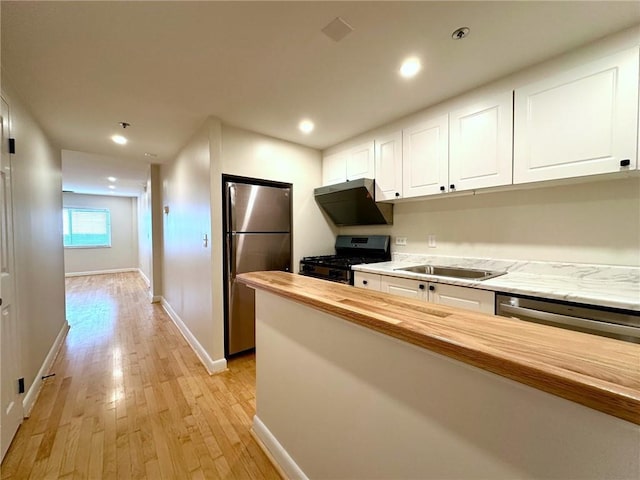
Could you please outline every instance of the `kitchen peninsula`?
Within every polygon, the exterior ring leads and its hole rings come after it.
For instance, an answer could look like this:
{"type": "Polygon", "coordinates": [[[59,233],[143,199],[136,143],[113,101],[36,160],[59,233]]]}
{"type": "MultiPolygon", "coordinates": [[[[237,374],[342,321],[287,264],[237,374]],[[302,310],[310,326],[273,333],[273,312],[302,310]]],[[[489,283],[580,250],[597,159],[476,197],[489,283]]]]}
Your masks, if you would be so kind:
{"type": "Polygon", "coordinates": [[[239,280],[256,289],[257,409],[253,432],[290,478],[637,478],[640,474],[640,345],[450,308],[281,272],[257,272],[239,276],[239,280]]]}

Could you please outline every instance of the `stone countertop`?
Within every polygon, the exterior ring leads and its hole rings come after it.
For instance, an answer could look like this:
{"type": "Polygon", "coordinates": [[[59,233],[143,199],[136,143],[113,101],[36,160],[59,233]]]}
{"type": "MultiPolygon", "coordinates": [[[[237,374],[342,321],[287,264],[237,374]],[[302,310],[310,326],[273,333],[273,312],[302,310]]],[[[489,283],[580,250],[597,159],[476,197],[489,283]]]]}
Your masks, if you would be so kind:
{"type": "Polygon", "coordinates": [[[367,290],[285,272],[253,272],[239,275],[237,280],[250,287],[267,291],[351,322],[566,399],[640,425],[640,345],[588,334],[423,302],[381,292],[367,290]]]}
{"type": "Polygon", "coordinates": [[[356,271],[477,288],[487,290],[560,300],[584,304],[636,311],[640,311],[640,268],[597,265],[545,262],[533,262],[404,254],[394,254],[394,261],[359,265],[352,267],[356,271]],[[402,271],[397,269],[424,264],[451,266],[500,271],[506,271],[506,274],[483,281],[434,276],[402,271]]]}

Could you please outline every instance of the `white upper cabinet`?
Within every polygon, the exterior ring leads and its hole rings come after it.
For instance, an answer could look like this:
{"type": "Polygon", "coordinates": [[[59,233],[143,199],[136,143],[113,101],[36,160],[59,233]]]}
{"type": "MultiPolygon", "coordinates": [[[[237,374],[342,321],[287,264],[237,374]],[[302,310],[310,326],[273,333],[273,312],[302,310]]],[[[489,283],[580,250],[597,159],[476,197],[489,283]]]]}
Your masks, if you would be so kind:
{"type": "Polygon", "coordinates": [[[346,180],[352,180],[360,178],[375,178],[374,145],[374,141],[369,141],[350,149],[348,153],[347,161],[346,180]]]}
{"type": "Polygon", "coordinates": [[[331,185],[345,181],[346,179],[347,152],[338,152],[324,157],[322,165],[323,181],[323,185],[331,185]]]}
{"type": "Polygon", "coordinates": [[[549,77],[517,89],[515,95],[514,184],[607,173],[636,168],[638,139],[638,82],[639,54],[637,47],[549,77]]]}
{"type": "Polygon", "coordinates": [[[402,139],[402,148],[403,154],[402,167],[403,189],[402,193],[405,198],[434,194],[447,190],[448,176],[448,118],[446,114],[409,127],[403,130],[402,139]]]}
{"type": "Polygon", "coordinates": [[[372,140],[350,148],[323,157],[323,185],[330,185],[360,178],[375,178],[374,147],[374,142],[372,140]]]}
{"type": "Polygon", "coordinates": [[[498,95],[484,98],[462,109],[449,113],[450,156],[449,161],[449,191],[457,191],[512,184],[513,110],[513,92],[509,91],[498,95]]]}
{"type": "Polygon", "coordinates": [[[376,200],[389,200],[402,197],[402,132],[398,131],[388,135],[377,137],[374,142],[375,146],[376,197],[376,200]]]}

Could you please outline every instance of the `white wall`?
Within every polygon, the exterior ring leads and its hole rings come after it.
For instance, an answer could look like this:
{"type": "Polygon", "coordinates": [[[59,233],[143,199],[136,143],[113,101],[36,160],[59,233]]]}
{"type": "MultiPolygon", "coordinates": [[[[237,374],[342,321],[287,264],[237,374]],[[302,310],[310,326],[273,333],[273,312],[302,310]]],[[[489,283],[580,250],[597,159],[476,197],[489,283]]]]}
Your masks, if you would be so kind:
{"type": "Polygon", "coordinates": [[[197,343],[196,349],[201,348],[209,368],[215,368],[214,363],[224,359],[224,295],[223,278],[222,173],[293,183],[293,258],[296,269],[300,256],[332,251],[334,242],[332,229],[313,200],[313,188],[321,183],[321,159],[319,151],[222,124],[217,118],[208,119],[183,149],[174,162],[162,166],[161,171],[163,189],[162,204],[169,207],[169,214],[164,216],[163,253],[163,296],[168,307],[173,310],[197,343]],[[202,237],[206,233],[210,239],[208,248],[202,248],[202,237]]]}
{"type": "Polygon", "coordinates": [[[149,169],[147,180],[142,194],[138,197],[137,206],[138,230],[138,267],[146,282],[150,286],[153,275],[152,270],[152,202],[151,179],[151,174],[149,169]]]}
{"type": "Polygon", "coordinates": [[[16,154],[12,156],[12,179],[13,195],[17,313],[20,332],[21,369],[27,391],[31,388],[38,373],[53,346],[57,336],[66,326],[65,307],[64,262],[62,240],[62,182],[60,149],[53,145],[19,98],[3,78],[3,96],[9,105],[11,122],[11,136],[16,139],[16,154]]]}
{"type": "Polygon", "coordinates": [[[211,269],[213,241],[205,248],[202,241],[204,233],[211,237],[210,163],[209,138],[210,120],[207,120],[182,149],[174,161],[161,166],[162,204],[169,208],[169,213],[163,215],[163,258],[162,262],[163,296],[167,306],[179,319],[197,342],[202,350],[200,353],[206,363],[224,358],[218,344],[223,341],[221,334],[214,326],[212,315],[212,276],[211,269]]]}
{"type": "Polygon", "coordinates": [[[372,232],[407,237],[407,246],[391,246],[397,252],[528,260],[555,261],[617,265],[640,266],[640,178],[629,178],[565,186],[548,187],[401,203],[394,205],[394,226],[341,228],[341,234],[372,232]],[[426,237],[431,234],[436,235],[436,248],[428,248],[426,237]]]}
{"type": "MultiPolygon", "coordinates": [[[[580,262],[617,265],[640,266],[640,185],[638,179],[628,178],[565,186],[543,186],[524,190],[495,193],[482,193],[475,196],[435,198],[407,203],[400,202],[395,205],[393,227],[352,227],[340,229],[340,233],[386,233],[396,236],[408,236],[407,247],[391,247],[398,251],[439,255],[472,256],[527,260],[580,262]],[[437,236],[437,248],[428,248],[426,238],[430,233],[437,236]]],[[[590,60],[638,45],[638,26],[630,29],[496,81],[427,109],[372,130],[326,150],[325,154],[401,128],[424,119],[428,115],[445,113],[462,105],[471,98],[512,89],[544,77],[551,71],[560,68],[571,68],[590,60]]]]}
{"type": "MultiPolygon", "coordinates": [[[[212,138],[220,138],[219,144],[212,141],[212,159],[220,158],[212,164],[212,205],[213,225],[217,226],[217,232],[213,238],[222,238],[222,191],[221,174],[228,174],[289,183],[293,184],[292,219],[292,270],[297,272],[300,258],[307,255],[326,253],[332,253],[335,240],[332,228],[322,214],[313,197],[313,189],[321,184],[321,156],[320,151],[227,125],[219,125],[212,134],[212,138]]],[[[214,313],[217,331],[224,337],[224,304],[223,281],[222,246],[220,244],[213,266],[213,283],[214,313]]],[[[218,348],[223,348],[224,344],[220,343],[218,348]]]]}
{"type": "Polygon", "coordinates": [[[105,272],[124,269],[137,269],[139,265],[138,256],[138,234],[137,197],[125,197],[63,193],[63,207],[109,208],[111,219],[111,248],[64,248],[65,274],[75,274],[93,272],[105,272]]]}
{"type": "Polygon", "coordinates": [[[319,479],[569,479],[640,478],[638,450],[640,426],[388,336],[304,305],[258,289],[257,294],[257,350],[259,354],[256,388],[256,415],[254,431],[284,468],[289,477],[319,479]]]}
{"type": "Polygon", "coordinates": [[[319,209],[314,199],[313,189],[321,185],[321,154],[316,150],[226,125],[223,124],[222,173],[290,183],[293,185],[293,265],[297,271],[300,257],[333,252],[335,240],[332,228],[319,209]]]}

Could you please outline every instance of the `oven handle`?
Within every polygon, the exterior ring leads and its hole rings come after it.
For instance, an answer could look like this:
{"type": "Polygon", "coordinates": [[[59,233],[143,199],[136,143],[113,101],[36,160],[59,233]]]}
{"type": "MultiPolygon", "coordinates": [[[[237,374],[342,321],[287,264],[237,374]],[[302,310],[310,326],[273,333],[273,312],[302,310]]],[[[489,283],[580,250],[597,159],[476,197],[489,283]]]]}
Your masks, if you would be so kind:
{"type": "Polygon", "coordinates": [[[608,322],[598,321],[558,314],[505,304],[501,303],[499,306],[500,313],[504,312],[513,314],[517,316],[525,316],[532,319],[585,328],[590,330],[610,333],[632,337],[636,338],[640,338],[640,329],[634,327],[609,323],[608,322]]]}

